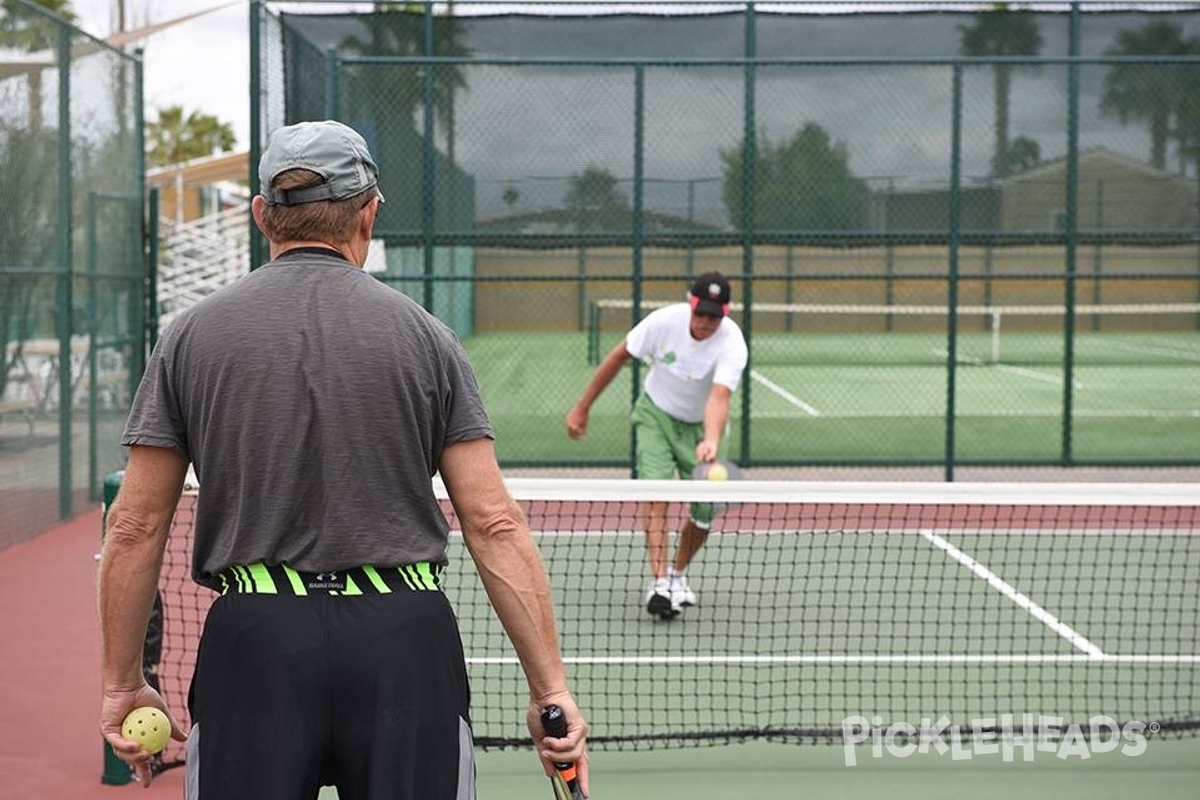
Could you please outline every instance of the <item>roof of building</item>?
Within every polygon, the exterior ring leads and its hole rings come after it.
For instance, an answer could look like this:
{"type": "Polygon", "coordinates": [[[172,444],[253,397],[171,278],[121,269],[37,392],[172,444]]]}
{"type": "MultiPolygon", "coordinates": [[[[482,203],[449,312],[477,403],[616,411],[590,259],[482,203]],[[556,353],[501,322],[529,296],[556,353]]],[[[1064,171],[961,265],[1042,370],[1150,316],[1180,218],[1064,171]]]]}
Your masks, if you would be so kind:
{"type": "Polygon", "coordinates": [[[248,181],[250,176],[248,150],[236,153],[225,153],[193,159],[185,162],[147,170],[146,175],[146,185],[159,187],[178,186],[182,183],[182,187],[205,186],[227,181],[248,181]]]}

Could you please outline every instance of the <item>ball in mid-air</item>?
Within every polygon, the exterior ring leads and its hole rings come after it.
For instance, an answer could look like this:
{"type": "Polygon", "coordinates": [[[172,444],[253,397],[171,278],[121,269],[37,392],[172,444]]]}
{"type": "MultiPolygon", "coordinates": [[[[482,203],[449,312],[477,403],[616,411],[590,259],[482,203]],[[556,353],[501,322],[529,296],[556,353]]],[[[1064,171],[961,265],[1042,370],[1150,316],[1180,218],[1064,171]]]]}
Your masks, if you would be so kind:
{"type": "Polygon", "coordinates": [[[167,716],[158,708],[148,706],[135,709],[124,720],[121,730],[124,738],[138,742],[145,751],[154,755],[163,750],[170,739],[171,724],[167,716]]]}
{"type": "Polygon", "coordinates": [[[709,480],[718,481],[722,481],[728,479],[728,472],[725,466],[719,463],[714,463],[710,468],[707,475],[709,480]]]}

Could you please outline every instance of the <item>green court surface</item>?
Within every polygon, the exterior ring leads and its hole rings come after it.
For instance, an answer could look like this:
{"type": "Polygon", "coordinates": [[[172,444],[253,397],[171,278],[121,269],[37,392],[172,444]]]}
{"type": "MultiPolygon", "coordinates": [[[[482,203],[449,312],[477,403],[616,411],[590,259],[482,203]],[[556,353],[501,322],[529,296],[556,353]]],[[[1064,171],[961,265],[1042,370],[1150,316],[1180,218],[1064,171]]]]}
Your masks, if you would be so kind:
{"type": "MultiPolygon", "coordinates": [[[[704,798],[849,796],[936,797],[1194,797],[1200,768],[1195,671],[1200,664],[1200,551],[1192,492],[1176,485],[1140,498],[1132,486],[1073,492],[1062,485],[1026,485],[998,500],[993,487],[962,486],[990,499],[965,500],[945,486],[868,485],[859,497],[813,498],[814,484],[706,484],[562,480],[516,487],[552,583],[561,645],[572,688],[591,725],[593,798],[704,798]],[[691,498],[697,490],[762,491],[724,508],[689,577],[701,600],[673,622],[658,621],[645,612],[646,568],[638,488],[650,496],[672,488],[691,498]],[[1144,724],[1151,733],[1133,752],[1110,738],[1053,738],[1047,751],[1008,740],[1010,747],[969,735],[929,738],[925,753],[859,744],[851,767],[843,741],[856,735],[856,719],[881,731],[898,724],[934,730],[1007,727],[1006,715],[1014,727],[1144,724]],[[558,488],[557,501],[537,491],[558,488]]],[[[444,587],[459,620],[471,681],[480,798],[550,797],[523,726],[528,687],[457,532],[452,533],[444,587]],[[513,749],[486,749],[498,741],[513,749]]],[[[677,531],[685,504],[671,503],[671,528],[677,531]]]]}
{"type": "MultiPolygon", "coordinates": [[[[1004,761],[1002,756],[977,756],[969,761],[952,761],[949,754],[873,759],[860,746],[856,766],[847,768],[841,748],[794,748],[764,743],[713,749],[696,749],[641,753],[600,753],[592,755],[592,796],[598,800],[734,800],[752,797],[804,798],[891,797],[909,800],[920,798],[983,798],[1020,797],[1035,800],[1068,797],[1122,799],[1139,796],[1174,798],[1193,797],[1200,770],[1193,741],[1149,743],[1141,757],[1126,757],[1116,752],[1060,762],[1052,753],[1038,753],[1033,762],[1004,761]]],[[[482,754],[478,762],[479,800],[508,800],[553,796],[531,753],[482,754]]]]}
{"type": "MultiPolygon", "coordinates": [[[[652,620],[643,609],[645,574],[640,532],[605,530],[542,533],[537,536],[555,592],[562,650],[569,663],[574,690],[589,710],[595,736],[626,738],[703,734],[722,740],[721,731],[772,730],[788,741],[829,738],[812,732],[841,731],[847,718],[880,716],[883,725],[948,717],[953,724],[1027,714],[1084,722],[1095,716],[1162,724],[1192,716],[1200,611],[1187,599],[1196,597],[1200,560],[1191,531],[1142,533],[1128,523],[1118,532],[1081,518],[1057,520],[1058,529],[933,534],[925,526],[963,524],[933,519],[880,520],[880,529],[807,532],[755,530],[737,513],[747,508],[728,511],[689,574],[703,600],[671,624],[652,620]]],[[[466,554],[456,547],[446,590],[457,610],[471,669],[476,736],[521,740],[525,689],[520,669],[472,574],[458,579],[466,554]]]]}
{"type": "MultiPolygon", "coordinates": [[[[592,753],[591,797],[595,800],[734,800],[763,797],[796,798],[884,797],[905,800],[936,798],[995,798],[1121,800],[1138,797],[1184,800],[1194,798],[1200,774],[1195,740],[1154,740],[1135,758],[1115,752],[1059,759],[1055,753],[1038,752],[1033,761],[1005,760],[1002,755],[976,755],[969,760],[955,760],[948,754],[872,757],[869,745],[856,747],[856,766],[848,768],[843,750],[835,747],[797,748],[767,743],[651,752],[592,753]]],[[[551,788],[531,750],[477,753],[477,797],[482,800],[552,799],[551,788]]],[[[336,791],[325,789],[320,800],[336,800],[336,791]]]]}
{"type": "MultiPolygon", "coordinates": [[[[1194,458],[1200,450],[1200,332],[1079,334],[1074,342],[1071,390],[1064,383],[1065,352],[1061,338],[1050,334],[1007,333],[998,349],[989,333],[960,335],[954,377],[955,450],[957,459],[979,462],[1055,462],[1063,457],[1064,408],[1071,408],[1070,450],[1077,462],[1159,462],[1194,458]]],[[[775,461],[937,461],[944,458],[950,373],[945,335],[919,333],[759,334],[753,340],[748,381],[752,458],[775,461]]],[[[497,433],[497,453],[506,461],[625,461],[629,454],[632,369],[626,369],[594,406],[588,438],[578,443],[566,437],[564,417],[591,377],[585,334],[520,334],[477,335],[465,340],[497,433]]],[[[732,447],[739,452],[745,407],[741,391],[733,402],[732,447]]],[[[621,340],[618,333],[603,335],[601,353],[621,340]]]]}

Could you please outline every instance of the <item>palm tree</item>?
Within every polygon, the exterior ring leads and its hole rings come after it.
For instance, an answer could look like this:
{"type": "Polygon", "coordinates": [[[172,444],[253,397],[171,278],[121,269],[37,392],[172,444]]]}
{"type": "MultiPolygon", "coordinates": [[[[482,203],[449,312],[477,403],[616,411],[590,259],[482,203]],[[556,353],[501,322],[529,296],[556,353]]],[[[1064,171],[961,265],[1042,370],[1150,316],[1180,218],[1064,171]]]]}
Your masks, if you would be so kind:
{"type": "MultiPolygon", "coordinates": [[[[58,46],[59,34],[58,25],[48,18],[30,13],[10,0],[4,0],[0,17],[0,46],[15,48],[31,52],[54,49],[58,46]]],[[[33,131],[40,130],[42,123],[42,76],[40,68],[35,67],[28,72],[29,129],[33,131]]],[[[74,21],[77,17],[70,8],[70,0],[32,0],[35,4],[69,21],[74,21]]]]}
{"type": "Polygon", "coordinates": [[[236,138],[231,124],[220,122],[215,116],[194,112],[184,116],[183,106],[172,106],[158,110],[158,120],[147,121],[146,130],[147,150],[147,165],[151,167],[175,164],[195,158],[231,151],[236,143],[236,138]]]}
{"type": "MultiPolygon", "coordinates": [[[[1191,96],[1195,93],[1194,71],[1189,77],[1188,68],[1165,64],[1122,63],[1113,65],[1106,76],[1101,112],[1117,115],[1123,123],[1136,119],[1149,121],[1151,137],[1151,164],[1158,169],[1165,169],[1167,144],[1172,132],[1171,123],[1173,116],[1177,121],[1181,112],[1188,113],[1185,106],[1194,101],[1191,96]]],[[[1106,55],[1130,56],[1196,55],[1200,52],[1200,40],[1194,37],[1185,39],[1180,27],[1166,21],[1154,21],[1141,28],[1121,30],[1117,33],[1113,44],[1105,51],[1106,55]]]]}
{"type": "MultiPolygon", "coordinates": [[[[340,44],[344,50],[367,56],[389,56],[420,57],[425,55],[424,6],[419,3],[376,2],[371,16],[364,18],[371,31],[370,40],[365,42],[357,37],[349,37],[340,44]]],[[[378,107],[389,108],[398,118],[414,121],[417,110],[423,108],[422,75],[417,69],[371,67],[366,79],[371,97],[381,101],[378,107]]],[[[450,139],[452,135],[454,97],[457,90],[467,88],[466,79],[461,66],[438,66],[435,72],[433,105],[437,121],[450,139]]],[[[460,42],[464,30],[457,17],[439,16],[434,19],[434,55],[438,57],[467,57],[472,52],[460,42]]]]}
{"type": "MultiPolygon", "coordinates": [[[[1011,9],[1007,3],[999,3],[988,10],[975,13],[973,26],[961,28],[960,51],[962,55],[976,57],[1034,56],[1040,52],[1043,42],[1035,17],[1028,11],[1011,9]]],[[[1014,64],[998,63],[994,65],[995,141],[992,165],[992,177],[1004,177],[1012,172],[1009,139],[1009,121],[1011,82],[1014,64]]]]}

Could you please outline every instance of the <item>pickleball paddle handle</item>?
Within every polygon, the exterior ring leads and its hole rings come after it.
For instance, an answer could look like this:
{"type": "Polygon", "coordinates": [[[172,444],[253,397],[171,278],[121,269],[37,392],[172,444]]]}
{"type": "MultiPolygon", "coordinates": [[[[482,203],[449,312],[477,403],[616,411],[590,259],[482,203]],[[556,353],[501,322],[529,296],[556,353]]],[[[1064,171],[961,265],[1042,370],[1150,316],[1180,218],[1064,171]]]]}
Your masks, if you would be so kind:
{"type": "MultiPolygon", "coordinates": [[[[541,715],[542,727],[548,737],[555,738],[563,738],[567,736],[567,724],[561,708],[556,705],[549,705],[542,710],[541,715]]],[[[579,787],[576,764],[569,762],[553,762],[553,766],[565,783],[571,795],[572,800],[586,800],[579,787]]]]}

